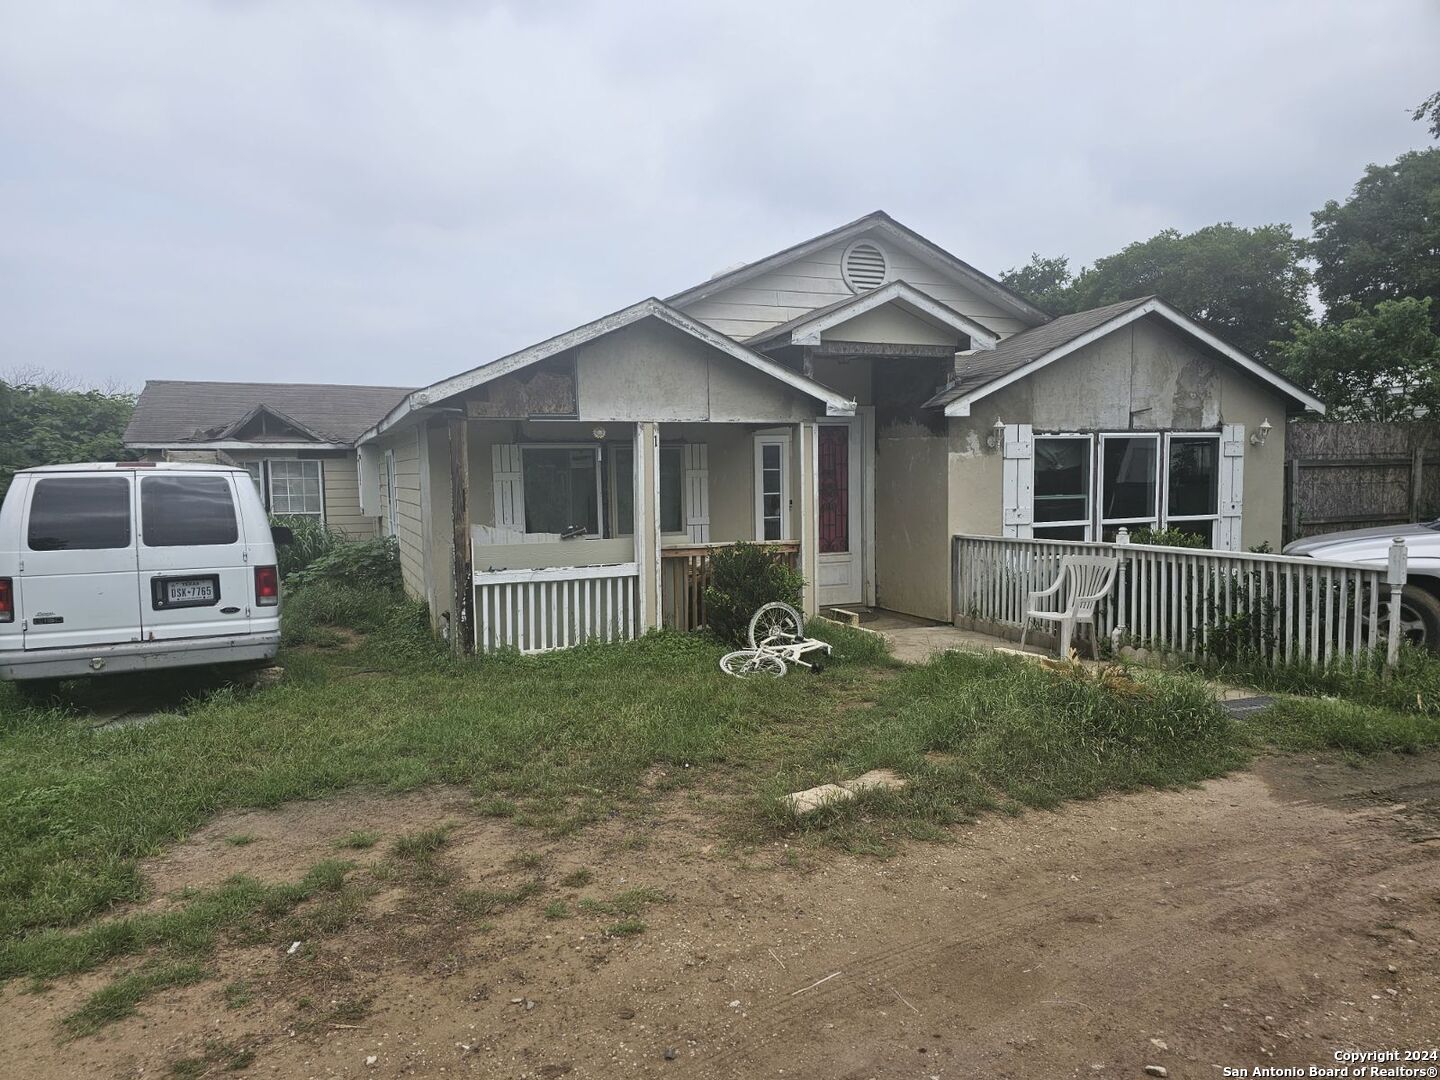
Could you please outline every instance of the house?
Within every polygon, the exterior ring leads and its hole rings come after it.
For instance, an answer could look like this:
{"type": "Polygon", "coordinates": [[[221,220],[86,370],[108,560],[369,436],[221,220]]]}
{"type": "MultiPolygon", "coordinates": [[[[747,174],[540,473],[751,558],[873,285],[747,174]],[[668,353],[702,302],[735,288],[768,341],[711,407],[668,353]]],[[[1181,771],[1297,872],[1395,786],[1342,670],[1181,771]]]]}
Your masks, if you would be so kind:
{"type": "MultiPolygon", "coordinates": [[[[356,438],[362,519],[378,518],[398,537],[406,585],[467,647],[543,649],[696,620],[710,552],[718,545],[753,539],[776,544],[804,573],[806,609],[869,604],[940,621],[951,619],[951,537],[961,533],[1077,539],[1111,538],[1120,527],[1178,527],[1226,550],[1280,541],[1285,417],[1324,406],[1304,391],[1153,296],[1056,319],[885,213],[875,213],[665,298],[651,298],[400,397],[356,438]]],[[[319,431],[323,421],[291,408],[285,414],[319,431]]]]}
{"type": "Polygon", "coordinates": [[[153,460],[182,460],[233,463],[250,470],[267,509],[274,515],[313,517],[355,538],[377,535],[380,517],[361,514],[354,442],[412,391],[408,388],[391,387],[179,381],[147,381],[123,437],[124,445],[153,460]]]}

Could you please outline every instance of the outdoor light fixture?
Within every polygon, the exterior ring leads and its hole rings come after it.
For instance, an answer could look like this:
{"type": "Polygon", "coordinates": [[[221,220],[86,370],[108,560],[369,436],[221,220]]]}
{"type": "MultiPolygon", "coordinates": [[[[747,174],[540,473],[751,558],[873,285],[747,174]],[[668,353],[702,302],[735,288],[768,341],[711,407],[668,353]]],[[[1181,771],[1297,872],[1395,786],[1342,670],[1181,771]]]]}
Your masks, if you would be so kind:
{"type": "Polygon", "coordinates": [[[603,440],[606,435],[606,429],[603,427],[596,427],[592,429],[592,436],[597,440],[603,440]]]}
{"type": "Polygon", "coordinates": [[[1267,441],[1268,435],[1272,427],[1271,423],[1267,417],[1262,422],[1257,431],[1251,434],[1249,440],[1252,445],[1259,447],[1263,447],[1267,441]]]}
{"type": "Polygon", "coordinates": [[[993,450],[1002,445],[1004,439],[1005,423],[1001,418],[997,417],[992,427],[991,434],[986,437],[986,445],[989,449],[993,450]]]}

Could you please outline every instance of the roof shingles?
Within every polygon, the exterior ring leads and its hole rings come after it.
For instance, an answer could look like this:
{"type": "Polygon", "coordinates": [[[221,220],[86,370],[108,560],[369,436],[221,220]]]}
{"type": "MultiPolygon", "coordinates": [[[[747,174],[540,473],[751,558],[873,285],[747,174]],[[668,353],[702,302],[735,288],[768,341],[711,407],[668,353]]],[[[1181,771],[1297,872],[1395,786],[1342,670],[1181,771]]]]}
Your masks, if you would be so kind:
{"type": "Polygon", "coordinates": [[[147,381],[124,435],[125,445],[140,448],[180,443],[203,445],[264,404],[334,443],[351,444],[411,392],[410,388],[344,385],[165,381],[147,381]]]}

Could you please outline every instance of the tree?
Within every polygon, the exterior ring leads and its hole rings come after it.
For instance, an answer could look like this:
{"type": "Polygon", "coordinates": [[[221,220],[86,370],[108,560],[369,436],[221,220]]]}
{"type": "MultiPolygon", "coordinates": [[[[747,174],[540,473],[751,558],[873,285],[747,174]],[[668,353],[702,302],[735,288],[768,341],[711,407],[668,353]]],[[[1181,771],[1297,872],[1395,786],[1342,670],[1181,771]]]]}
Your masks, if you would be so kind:
{"type": "MultiPolygon", "coordinates": [[[[15,472],[33,466],[71,462],[125,460],[134,457],[122,445],[122,436],[136,402],[133,394],[108,390],[58,388],[33,382],[15,383],[0,378],[0,452],[0,499],[4,495],[15,472]]],[[[56,380],[64,387],[65,380],[56,380]]]]}
{"type": "Polygon", "coordinates": [[[1059,314],[1069,311],[1069,291],[1074,281],[1067,256],[1047,257],[1032,253],[1029,263],[1003,271],[998,277],[1002,283],[1048,313],[1059,314]]]}
{"type": "Polygon", "coordinates": [[[1296,328],[1295,340],[1279,345],[1277,358],[1287,374],[1328,404],[1328,419],[1390,421],[1440,416],[1440,338],[1432,328],[1432,302],[1428,297],[1381,301],[1372,312],[1365,312],[1343,321],[1296,328]]]}
{"type": "Polygon", "coordinates": [[[1001,281],[1053,314],[1067,314],[1153,293],[1249,354],[1263,358],[1272,353],[1271,342],[1290,339],[1295,324],[1309,323],[1307,292],[1311,279],[1304,265],[1305,243],[1293,236],[1289,225],[1268,225],[1251,229],[1221,222],[1186,235],[1172,228],[1097,261],[1072,278],[1067,258],[1032,255],[1029,263],[1001,274],[1001,281]]]}
{"type": "Polygon", "coordinates": [[[1344,321],[1376,306],[1382,301],[1411,297],[1430,297],[1432,327],[1440,332],[1440,149],[1406,152],[1391,165],[1370,165],[1344,205],[1332,200],[1313,214],[1315,277],[1330,320],[1344,321]]]}
{"type": "Polygon", "coordinates": [[[1416,121],[1429,121],[1429,129],[1433,138],[1440,139],[1440,92],[1436,92],[1419,105],[1412,114],[1412,119],[1416,121]]]}
{"type": "Polygon", "coordinates": [[[1304,264],[1305,246],[1284,223],[1243,229],[1225,221],[1185,235],[1172,228],[1146,240],[1130,244],[1115,255],[1101,258],[1078,275],[1071,290],[1072,310],[1084,310],[1152,293],[1248,354],[1264,359],[1272,352],[1271,343],[1290,339],[1295,325],[1309,322],[1307,294],[1311,279],[1304,264]]]}

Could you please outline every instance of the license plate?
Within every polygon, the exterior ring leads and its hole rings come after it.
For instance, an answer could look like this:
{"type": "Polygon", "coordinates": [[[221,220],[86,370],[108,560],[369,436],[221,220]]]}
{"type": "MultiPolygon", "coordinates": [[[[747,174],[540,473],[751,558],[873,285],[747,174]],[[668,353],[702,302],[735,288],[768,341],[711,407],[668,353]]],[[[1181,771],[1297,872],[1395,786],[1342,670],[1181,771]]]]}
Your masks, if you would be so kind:
{"type": "Polygon", "coordinates": [[[216,598],[214,581],[207,579],[186,580],[185,579],[166,581],[166,602],[172,604],[213,602],[216,598]]]}

